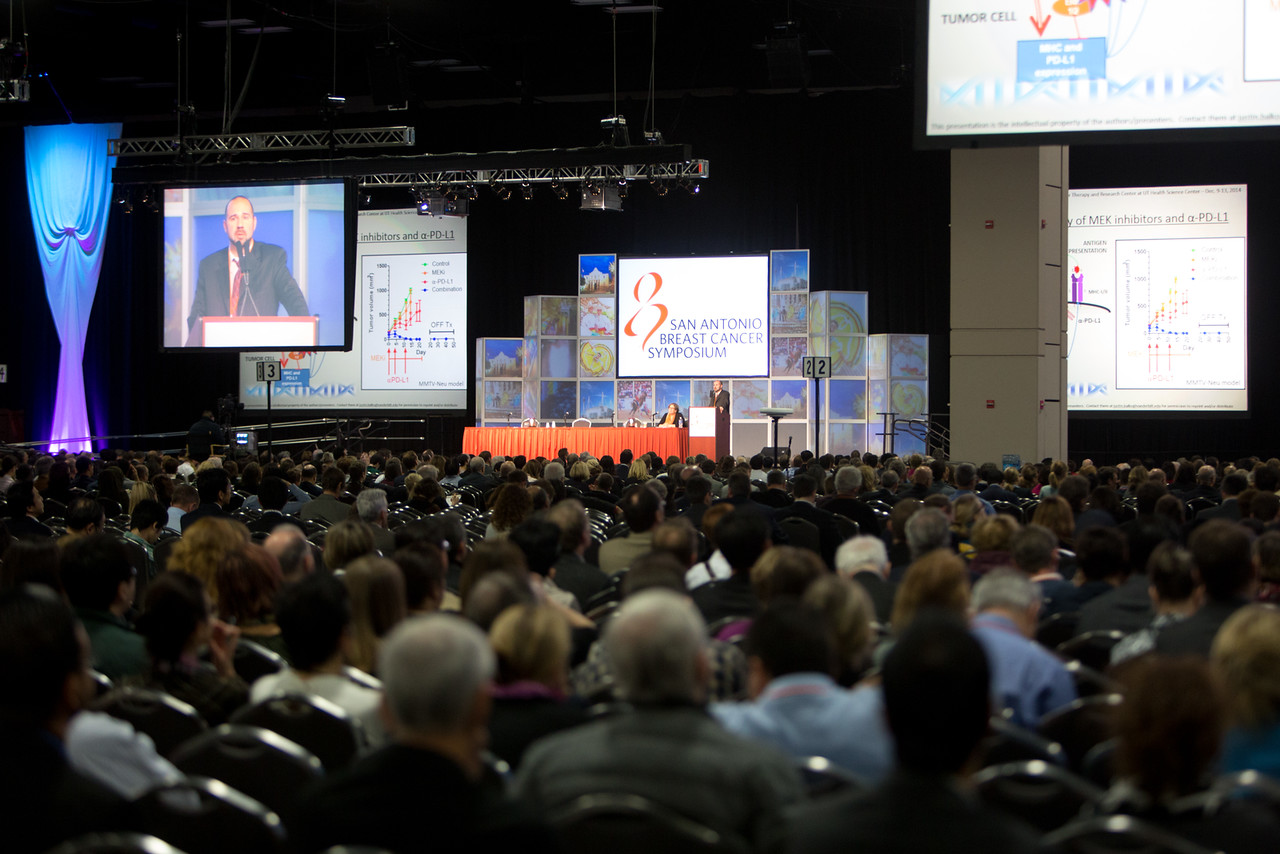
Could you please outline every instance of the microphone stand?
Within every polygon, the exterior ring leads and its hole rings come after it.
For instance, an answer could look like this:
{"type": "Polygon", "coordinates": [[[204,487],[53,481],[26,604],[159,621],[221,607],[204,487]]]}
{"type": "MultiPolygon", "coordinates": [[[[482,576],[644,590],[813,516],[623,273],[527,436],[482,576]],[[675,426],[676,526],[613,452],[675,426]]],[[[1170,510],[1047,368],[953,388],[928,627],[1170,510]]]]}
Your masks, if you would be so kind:
{"type": "MultiPolygon", "coordinates": [[[[234,245],[236,246],[238,254],[243,289],[240,298],[241,305],[247,296],[253,307],[254,316],[260,316],[261,313],[256,304],[256,300],[253,296],[250,284],[250,275],[245,266],[245,261],[246,255],[242,242],[236,241],[234,245]]],[[[235,306],[238,315],[239,313],[239,306],[235,306]]]]}

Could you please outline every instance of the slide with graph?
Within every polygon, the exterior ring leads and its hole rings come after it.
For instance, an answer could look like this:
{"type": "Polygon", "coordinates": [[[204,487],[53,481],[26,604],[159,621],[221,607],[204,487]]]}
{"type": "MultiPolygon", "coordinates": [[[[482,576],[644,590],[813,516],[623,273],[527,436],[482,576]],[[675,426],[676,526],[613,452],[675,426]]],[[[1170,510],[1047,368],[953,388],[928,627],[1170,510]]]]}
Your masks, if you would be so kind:
{"type": "Polygon", "coordinates": [[[466,350],[458,336],[466,316],[466,253],[415,253],[411,254],[365,254],[361,259],[360,288],[356,294],[364,307],[364,322],[361,327],[362,349],[362,389],[414,388],[419,389],[452,388],[466,373],[466,350]]]}
{"type": "Polygon", "coordinates": [[[1069,205],[1068,381],[1070,410],[1247,410],[1247,220],[1247,192],[1244,185],[1071,190],[1069,205]]]}
{"type": "Polygon", "coordinates": [[[240,396],[250,410],[266,408],[266,384],[255,381],[257,361],[278,360],[282,368],[282,379],[273,386],[273,406],[278,409],[365,412],[402,410],[459,411],[468,406],[466,305],[467,283],[467,219],[420,215],[415,208],[388,210],[358,211],[354,295],[355,331],[350,352],[316,352],[303,350],[241,354],[240,396]]]}

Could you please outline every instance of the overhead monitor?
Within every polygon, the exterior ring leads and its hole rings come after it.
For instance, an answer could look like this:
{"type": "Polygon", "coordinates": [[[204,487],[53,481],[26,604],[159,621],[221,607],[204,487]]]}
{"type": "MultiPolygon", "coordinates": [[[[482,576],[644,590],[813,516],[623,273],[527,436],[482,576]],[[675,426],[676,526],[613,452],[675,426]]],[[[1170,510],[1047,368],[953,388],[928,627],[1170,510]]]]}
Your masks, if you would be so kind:
{"type": "Polygon", "coordinates": [[[353,242],[352,193],[342,181],[225,186],[166,187],[163,191],[164,240],[163,244],[162,339],[164,349],[263,350],[290,348],[321,351],[349,349],[351,342],[351,247],[353,242]]]}
{"type": "Polygon", "coordinates": [[[1165,132],[1192,133],[1280,127],[1280,5],[1271,0],[1246,0],[1208,4],[1199,0],[942,0],[921,0],[917,87],[917,144],[953,148],[976,141],[1012,144],[1083,141],[1090,138],[1165,132]]]}
{"type": "Polygon", "coordinates": [[[1068,262],[1068,408],[1072,413],[1241,412],[1248,410],[1247,271],[1247,188],[1241,185],[1082,189],[1070,191],[1068,262]]]}
{"type": "Polygon", "coordinates": [[[654,258],[622,258],[618,259],[617,372],[618,378],[675,377],[761,377],[769,374],[769,256],[739,256],[654,258]]]}

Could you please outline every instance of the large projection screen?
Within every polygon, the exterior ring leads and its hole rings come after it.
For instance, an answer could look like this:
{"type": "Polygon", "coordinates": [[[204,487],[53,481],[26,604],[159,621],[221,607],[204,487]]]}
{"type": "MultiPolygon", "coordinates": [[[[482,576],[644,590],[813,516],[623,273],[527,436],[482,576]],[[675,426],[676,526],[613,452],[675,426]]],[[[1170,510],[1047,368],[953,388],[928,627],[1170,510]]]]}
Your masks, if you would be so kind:
{"type": "Polygon", "coordinates": [[[622,258],[618,260],[617,371],[618,378],[677,377],[761,377],[769,373],[769,256],[726,256],[722,257],[622,258]]]}
{"type": "Polygon", "coordinates": [[[926,32],[920,42],[925,71],[919,77],[917,143],[951,147],[973,138],[1013,141],[1026,134],[1068,141],[1099,132],[1187,131],[1275,127],[1280,123],[1280,6],[1272,0],[1247,0],[1206,4],[1201,0],[931,0],[919,0],[926,32]]]}
{"type": "Polygon", "coordinates": [[[1234,185],[1071,190],[1069,197],[1068,292],[1068,409],[1073,412],[1239,412],[1247,410],[1247,187],[1234,185]]]}
{"type": "Polygon", "coordinates": [[[468,401],[466,308],[467,304],[466,223],[465,218],[424,216],[412,210],[359,211],[356,248],[355,327],[352,351],[327,353],[298,350],[264,354],[241,354],[240,397],[248,409],[266,409],[266,384],[255,382],[255,363],[273,358],[281,362],[283,379],[272,388],[272,408],[284,410],[466,410],[468,401]]]}

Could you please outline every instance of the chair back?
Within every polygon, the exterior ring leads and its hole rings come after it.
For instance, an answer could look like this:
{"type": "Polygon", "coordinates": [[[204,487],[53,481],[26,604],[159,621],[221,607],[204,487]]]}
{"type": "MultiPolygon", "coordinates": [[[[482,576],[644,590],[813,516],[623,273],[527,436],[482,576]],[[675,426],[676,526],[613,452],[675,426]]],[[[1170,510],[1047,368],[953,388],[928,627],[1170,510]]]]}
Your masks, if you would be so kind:
{"type": "Polygon", "coordinates": [[[91,833],[66,841],[46,854],[184,854],[157,837],[139,833],[91,833]]]}
{"type": "Polygon", "coordinates": [[[1210,850],[1154,826],[1125,815],[1081,819],[1074,821],[1047,834],[1042,840],[1042,846],[1047,850],[1061,851],[1065,854],[1156,854],[1211,854],[1210,850]]]}
{"type": "Polygon", "coordinates": [[[600,793],[580,796],[562,810],[550,816],[550,822],[556,830],[566,854],[586,854],[660,851],[664,854],[715,854],[732,850],[717,832],[664,806],[637,795],[621,793],[600,793]]]}
{"type": "Polygon", "coordinates": [[[836,794],[863,790],[868,787],[867,781],[848,771],[831,763],[827,758],[820,756],[811,756],[798,759],[797,766],[806,789],[807,797],[812,800],[836,794]]]}
{"type": "Polygon", "coordinates": [[[590,419],[581,417],[573,420],[571,426],[575,428],[591,427],[592,423],[590,419]]]}
{"type": "Polygon", "coordinates": [[[231,723],[260,727],[275,733],[312,752],[321,762],[327,772],[334,772],[349,765],[366,743],[361,725],[342,708],[322,698],[298,693],[288,693],[268,698],[258,703],[238,709],[231,717],[231,723]]]}
{"type": "Polygon", "coordinates": [[[133,803],[136,820],[142,831],[157,837],[189,854],[220,854],[231,850],[241,854],[275,854],[283,849],[285,834],[280,817],[260,803],[219,781],[199,777],[155,787],[142,795],[133,803]]]}
{"type": "Polygon", "coordinates": [[[981,764],[984,768],[1011,763],[1038,760],[1064,766],[1067,758],[1062,746],[998,716],[993,716],[989,723],[990,732],[981,745],[981,764]]]}
{"type": "Polygon", "coordinates": [[[842,543],[859,535],[860,531],[860,527],[857,522],[836,513],[835,518],[837,532],[842,543]]]}
{"type": "Polygon", "coordinates": [[[1083,767],[1083,761],[1089,750],[1112,736],[1112,719],[1114,708],[1123,701],[1120,694],[1101,694],[1078,699],[1042,718],[1037,731],[1047,739],[1061,744],[1066,753],[1069,767],[1078,771],[1083,767]]]}
{"type": "Polygon", "coordinates": [[[978,795],[987,804],[1017,816],[1042,832],[1054,830],[1079,817],[1086,807],[1095,807],[1101,800],[1105,792],[1056,764],[1033,760],[1004,764],[982,769],[974,777],[973,782],[978,795]]]}
{"type": "Polygon", "coordinates": [[[156,563],[157,573],[165,571],[170,556],[173,550],[181,540],[181,535],[173,535],[160,538],[153,547],[153,555],[156,563]]]}
{"type": "Polygon", "coordinates": [[[1096,671],[1103,671],[1109,666],[1111,649],[1125,637],[1125,633],[1113,630],[1084,632],[1059,644],[1056,649],[1064,658],[1077,660],[1082,664],[1096,671]]]}
{"type": "Polygon", "coordinates": [[[293,742],[263,728],[238,724],[225,724],[195,737],[177,748],[170,757],[174,765],[186,774],[217,779],[280,814],[290,814],[302,789],[323,774],[323,766],[315,755],[293,742]]]}
{"type": "Polygon", "coordinates": [[[159,754],[166,757],[179,745],[205,731],[206,724],[194,707],[163,692],[133,687],[127,687],[108,692],[93,704],[94,708],[132,724],[135,729],[146,734],[152,739],[159,754]]]}
{"type": "Polygon", "coordinates": [[[789,538],[791,545],[806,549],[820,555],[822,554],[820,533],[818,527],[809,521],[796,517],[783,518],[778,523],[780,528],[789,538]]]}
{"type": "Polygon", "coordinates": [[[251,684],[259,678],[279,672],[287,666],[285,660],[277,653],[251,640],[241,637],[237,643],[234,654],[233,665],[236,672],[245,682],[251,684]]]}
{"type": "Polygon", "coordinates": [[[1035,638],[1038,643],[1050,650],[1057,649],[1059,645],[1071,639],[1075,634],[1075,628],[1079,621],[1080,615],[1078,611],[1056,613],[1041,622],[1037,628],[1035,638]]]}
{"type": "Polygon", "coordinates": [[[990,502],[996,513],[1011,516],[1021,524],[1026,521],[1023,509],[1019,506],[1011,502],[998,500],[990,502]]]}
{"type": "Polygon", "coordinates": [[[1078,660],[1072,660],[1066,663],[1065,668],[1071,675],[1075,683],[1077,695],[1082,697],[1103,694],[1120,693],[1120,687],[1116,682],[1095,668],[1083,664],[1078,660]]]}

